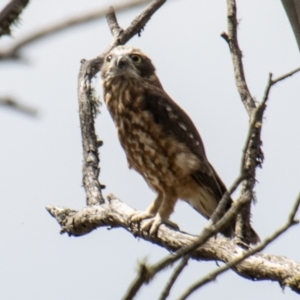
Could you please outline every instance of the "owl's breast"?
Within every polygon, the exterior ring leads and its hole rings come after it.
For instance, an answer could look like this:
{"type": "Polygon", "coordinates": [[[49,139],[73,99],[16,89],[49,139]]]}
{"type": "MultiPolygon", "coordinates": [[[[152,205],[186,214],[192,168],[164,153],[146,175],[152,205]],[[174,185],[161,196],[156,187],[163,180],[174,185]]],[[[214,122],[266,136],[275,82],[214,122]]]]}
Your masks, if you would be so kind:
{"type": "Polygon", "coordinates": [[[158,190],[163,186],[171,186],[177,184],[183,177],[192,173],[199,167],[199,162],[196,156],[189,151],[185,145],[179,142],[171,135],[165,132],[163,128],[155,122],[155,118],[150,110],[145,110],[144,101],[147,101],[142,92],[132,94],[124,88],[123,93],[114,93],[111,91],[105,95],[106,103],[114,121],[117,129],[120,142],[125,151],[129,166],[139,172],[153,189],[158,190]]]}

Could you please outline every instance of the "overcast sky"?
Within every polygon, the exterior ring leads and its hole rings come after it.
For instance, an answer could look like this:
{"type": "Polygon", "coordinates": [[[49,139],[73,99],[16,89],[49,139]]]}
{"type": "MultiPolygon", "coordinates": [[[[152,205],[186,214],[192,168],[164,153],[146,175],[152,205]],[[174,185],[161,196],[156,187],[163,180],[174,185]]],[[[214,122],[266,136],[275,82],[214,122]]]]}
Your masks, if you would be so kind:
{"type": "MultiPolygon", "coordinates": [[[[85,206],[85,195],[81,184],[82,154],[77,99],[77,78],[81,58],[94,58],[106,48],[111,39],[105,20],[101,19],[42,40],[27,47],[22,52],[24,62],[0,62],[0,96],[8,95],[39,109],[40,115],[36,120],[0,106],[1,147],[0,164],[0,195],[1,199],[0,222],[1,245],[0,250],[0,300],[73,300],[120,299],[135,276],[137,261],[147,257],[149,262],[155,262],[169,253],[165,249],[134,238],[123,229],[107,230],[102,228],[83,237],[77,238],[60,235],[58,223],[45,211],[45,206],[50,205],[79,209],[85,206]]],[[[173,0],[164,5],[152,18],[140,37],[133,38],[129,44],[140,48],[152,58],[162,83],[169,95],[190,115],[202,136],[209,160],[228,187],[238,175],[243,145],[247,134],[248,117],[236,91],[229,49],[219,33],[226,31],[226,0],[173,0]]],[[[299,191],[300,173],[300,73],[272,88],[263,128],[263,150],[266,158],[262,170],[258,170],[257,203],[253,208],[253,226],[262,239],[284,224],[299,191]]],[[[244,58],[246,76],[252,95],[259,101],[263,94],[270,71],[277,77],[299,66],[300,56],[290,25],[280,0],[249,1],[238,0],[239,39],[244,58]]],[[[97,119],[97,133],[104,142],[101,152],[101,182],[107,185],[105,195],[112,193],[136,209],[145,210],[155,196],[138,174],[128,169],[125,156],[119,144],[113,123],[104,104],[97,119]]],[[[0,50],[34,30],[70,16],[113,3],[105,0],[81,0],[42,1],[32,0],[22,15],[22,19],[11,38],[5,37],[0,40],[0,50]]],[[[288,300],[299,298],[288,289],[283,291],[276,282],[250,282],[230,271],[193,295],[190,299],[281,299],[288,300]]],[[[266,249],[266,253],[281,255],[300,262],[300,227],[296,226],[266,249]]],[[[196,234],[205,226],[206,220],[185,203],[178,203],[171,218],[185,231],[196,234]]],[[[190,261],[169,298],[176,299],[188,285],[217,267],[213,262],[196,262],[190,261]]],[[[149,300],[156,299],[171,272],[166,270],[140,292],[136,299],[149,300]]],[[[140,11],[141,7],[118,15],[119,23],[125,28],[140,11]]],[[[102,97],[98,76],[94,83],[102,97]]],[[[1,8],[9,1],[0,0],[1,8]]]]}

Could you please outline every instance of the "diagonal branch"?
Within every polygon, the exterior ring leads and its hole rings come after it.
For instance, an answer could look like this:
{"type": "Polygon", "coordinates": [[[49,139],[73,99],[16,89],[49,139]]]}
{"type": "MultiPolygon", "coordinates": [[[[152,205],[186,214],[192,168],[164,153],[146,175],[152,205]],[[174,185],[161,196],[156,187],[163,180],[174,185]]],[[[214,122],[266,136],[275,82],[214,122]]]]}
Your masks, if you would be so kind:
{"type": "Polygon", "coordinates": [[[0,37],[4,35],[10,35],[11,33],[11,25],[16,24],[20,15],[29,2],[29,0],[13,0],[8,4],[7,4],[5,8],[0,12],[0,37]]]}
{"type": "Polygon", "coordinates": [[[183,270],[187,265],[190,258],[190,256],[188,255],[184,257],[183,257],[180,263],[179,264],[174,270],[170,278],[160,296],[158,300],[164,300],[168,297],[172,287],[173,287],[177,279],[183,270]]]}
{"type": "Polygon", "coordinates": [[[299,208],[300,202],[300,193],[296,200],[291,212],[285,225],[280,228],[274,232],[271,236],[267,238],[261,243],[252,249],[244,253],[238,257],[229,262],[225,265],[208,274],[200,280],[196,282],[189,288],[183,293],[184,294],[177,299],[179,300],[184,300],[188,298],[191,294],[206,284],[217,278],[221,274],[227,271],[238,264],[254,254],[262,250],[281,235],[294,225],[298,224],[300,222],[297,220],[295,220],[295,216],[299,208]]]}
{"type": "MultiPolygon", "coordinates": [[[[157,274],[163,270],[167,267],[171,265],[184,256],[189,255],[199,247],[204,245],[208,240],[219,232],[227,224],[234,218],[235,218],[241,207],[242,207],[248,202],[252,199],[246,194],[238,200],[239,201],[234,202],[230,209],[226,213],[216,224],[210,221],[208,223],[196,240],[192,243],[187,245],[181,249],[180,249],[174,254],[168,256],[152,266],[148,266],[144,265],[143,272],[139,272],[138,274],[132,283],[123,300],[128,300],[132,298],[142,286],[142,285],[151,281],[154,277],[157,274]]],[[[224,199],[227,197],[225,195],[224,199]]]]}
{"type": "MultiPolygon", "coordinates": [[[[71,17],[69,19],[55,22],[55,23],[48,26],[40,29],[35,32],[24,37],[19,40],[6,50],[0,52],[0,60],[9,59],[20,59],[20,50],[26,46],[43,38],[45,38],[62,31],[84,23],[86,23],[105,17],[107,9],[99,8],[101,9],[94,9],[93,11],[85,13],[81,13],[80,15],[71,17]]],[[[115,11],[123,11],[135,7],[143,5],[150,2],[149,0],[127,0],[115,5],[115,11]]]]}
{"type": "Polygon", "coordinates": [[[10,97],[0,97],[0,105],[10,108],[14,110],[32,117],[37,117],[38,113],[38,111],[37,109],[21,103],[17,101],[10,97]]]}

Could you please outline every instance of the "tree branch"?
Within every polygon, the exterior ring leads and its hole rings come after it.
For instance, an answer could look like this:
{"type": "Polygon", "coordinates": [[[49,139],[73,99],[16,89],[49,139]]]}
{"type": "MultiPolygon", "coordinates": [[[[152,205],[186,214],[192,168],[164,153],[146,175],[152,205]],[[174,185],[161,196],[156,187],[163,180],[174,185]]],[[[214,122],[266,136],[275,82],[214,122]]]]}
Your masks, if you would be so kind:
{"type": "Polygon", "coordinates": [[[106,16],[107,22],[110,29],[111,33],[114,38],[117,38],[123,31],[123,29],[119,26],[115,13],[114,8],[111,6],[106,16]]]}
{"type": "Polygon", "coordinates": [[[221,35],[227,42],[231,53],[234,70],[235,79],[237,88],[241,98],[243,104],[250,118],[253,109],[255,108],[255,103],[253,98],[251,95],[247,85],[244,73],[244,69],[242,61],[242,53],[239,47],[237,35],[237,28],[238,24],[237,17],[237,11],[236,4],[235,0],[227,0],[227,19],[228,33],[223,32],[221,35]]]}
{"type": "Polygon", "coordinates": [[[12,98],[8,97],[0,97],[0,105],[10,108],[14,110],[32,117],[37,117],[38,113],[38,110],[34,108],[16,101],[12,98]]]}
{"type": "Polygon", "coordinates": [[[174,284],[179,276],[183,270],[187,265],[190,258],[190,255],[186,255],[188,256],[183,257],[180,263],[179,264],[174,270],[170,278],[161,294],[159,298],[159,300],[164,300],[168,297],[172,287],[174,286],[174,284]]]}
{"type": "MultiPolygon", "coordinates": [[[[93,77],[99,70],[107,53],[116,46],[124,44],[135,34],[140,34],[146,23],[159,7],[164,4],[166,0],[155,0],[136,18],[126,30],[122,30],[118,24],[114,11],[110,10],[107,18],[113,38],[108,48],[98,57],[89,61],[82,61],[79,77],[78,93],[83,141],[84,155],[83,180],[87,195],[87,207],[79,212],[74,210],[51,207],[46,208],[49,212],[58,222],[61,226],[61,233],[68,233],[69,235],[80,236],[88,233],[99,227],[108,226],[113,228],[122,227],[136,236],[161,246],[176,253],[150,267],[145,263],[140,265],[139,274],[123,299],[132,299],[143,284],[149,282],[155,274],[184,256],[189,255],[194,259],[216,260],[225,262],[229,262],[246,252],[225,237],[212,238],[230,219],[235,217],[241,207],[252,200],[253,187],[244,189],[238,201],[233,204],[231,208],[223,218],[219,220],[219,207],[199,237],[194,236],[172,230],[164,225],[160,226],[157,235],[153,237],[141,232],[137,226],[128,226],[128,221],[134,210],[112,197],[108,198],[109,202],[105,204],[101,191],[101,185],[98,181],[99,171],[99,163],[96,136],[94,126],[94,120],[97,104],[91,83],[93,77]]],[[[231,268],[239,274],[249,279],[266,280],[276,280],[282,285],[287,285],[299,293],[300,265],[283,257],[257,254],[231,268]],[[260,268],[264,264],[272,265],[270,268],[260,268]]],[[[230,191],[231,192],[238,186],[241,180],[255,179],[255,170],[257,162],[254,167],[250,164],[248,169],[248,162],[253,163],[253,153],[256,163],[260,153],[252,149],[260,135],[260,126],[257,120],[261,120],[266,105],[256,108],[253,100],[254,108],[261,113],[256,112],[257,118],[250,118],[255,121],[251,125],[243,160],[242,173],[230,191]]],[[[252,104],[248,96],[246,92],[246,98],[242,98],[245,107],[252,104]]],[[[245,81],[243,70],[241,65],[238,77],[245,81]]],[[[230,193],[226,193],[220,202],[220,208],[230,193]]],[[[237,54],[235,58],[237,63],[241,62],[241,55],[237,54]]],[[[165,288],[167,293],[172,283],[165,288]]],[[[240,87],[244,89],[249,92],[247,86],[240,87]]],[[[176,279],[176,273],[171,280],[176,279]]]]}
{"type": "MultiPolygon", "coordinates": [[[[237,9],[235,0],[227,0],[227,19],[228,33],[223,32],[221,35],[228,44],[231,54],[236,84],[241,100],[248,114],[250,126],[247,145],[244,149],[244,153],[241,167],[242,171],[242,174],[247,174],[246,178],[243,183],[241,193],[251,193],[251,197],[254,201],[255,199],[254,187],[257,179],[255,179],[257,166],[261,167],[264,157],[261,148],[261,140],[260,135],[261,131],[262,119],[265,106],[262,106],[259,111],[262,115],[255,114],[256,104],[248,88],[244,73],[244,69],[242,59],[242,53],[239,47],[237,33],[238,22],[237,19],[237,9]],[[253,120],[255,115],[258,117],[257,120],[253,120]]],[[[251,203],[249,203],[240,212],[237,217],[235,232],[236,239],[243,243],[247,244],[256,242],[251,235],[250,217],[251,215],[251,203]]]]}
{"type": "MultiPolygon", "coordinates": [[[[195,250],[199,247],[205,244],[211,237],[215,235],[231,221],[238,213],[243,206],[251,200],[248,194],[244,194],[238,201],[234,202],[230,209],[226,213],[215,225],[210,219],[207,224],[198,237],[193,243],[187,245],[178,251],[174,254],[168,256],[152,266],[148,266],[144,265],[144,272],[139,272],[137,276],[132,283],[124,299],[128,300],[132,298],[142,286],[142,285],[151,281],[157,273],[161,272],[162,270],[171,265],[184,256],[189,255],[195,250]],[[131,297],[127,296],[130,295],[131,297]]],[[[226,201],[226,193],[222,199],[220,203],[223,201],[226,201]]]]}
{"type": "Polygon", "coordinates": [[[113,35],[113,39],[108,49],[101,55],[95,59],[88,61],[82,59],[78,80],[78,91],[79,111],[81,127],[83,151],[84,158],[83,163],[83,183],[86,193],[86,199],[87,205],[103,204],[104,201],[101,190],[104,186],[98,181],[99,173],[100,173],[98,148],[99,144],[97,141],[94,124],[94,120],[99,102],[95,96],[94,89],[91,82],[93,78],[100,69],[105,55],[113,48],[118,45],[124,44],[144,27],[146,23],[155,12],[166,0],[155,0],[136,18],[133,21],[129,27],[124,31],[119,27],[115,13],[113,8],[110,9],[107,15],[108,24],[113,35]]]}
{"type": "MultiPolygon", "coordinates": [[[[0,60],[9,59],[20,59],[20,50],[24,47],[43,38],[48,37],[52,35],[62,31],[73,27],[79,25],[93,21],[103,17],[107,14],[107,9],[102,8],[98,9],[94,9],[93,11],[85,13],[81,13],[80,15],[71,17],[69,19],[56,22],[31,34],[29,34],[15,43],[10,47],[6,50],[0,52],[0,60]]],[[[135,7],[143,5],[150,2],[150,0],[127,0],[115,5],[115,11],[123,11],[135,7]]]]}
{"type": "Polygon", "coordinates": [[[4,35],[10,35],[11,33],[11,27],[12,25],[17,23],[19,17],[23,10],[27,5],[29,1],[30,0],[13,0],[8,4],[7,4],[5,8],[0,12],[0,37],[4,35]]]}
{"type": "MultiPolygon", "coordinates": [[[[300,222],[297,220],[295,220],[295,216],[299,208],[300,202],[300,193],[296,200],[288,219],[285,225],[280,228],[274,232],[271,236],[267,238],[261,243],[252,249],[242,254],[226,264],[225,266],[221,267],[210,273],[195,283],[183,293],[184,294],[177,299],[180,300],[184,300],[188,298],[191,294],[206,284],[217,278],[221,274],[227,271],[238,264],[259,251],[263,250],[264,248],[276,239],[294,225],[298,224],[300,222]]],[[[300,293],[300,291],[296,290],[297,293],[300,293]]],[[[297,280],[299,281],[299,277],[297,280]]]]}
{"type": "MultiPolygon", "coordinates": [[[[160,225],[157,236],[149,236],[139,231],[138,226],[128,226],[128,221],[134,210],[124,203],[110,195],[106,204],[86,207],[80,211],[72,210],[67,208],[47,207],[48,212],[57,220],[61,227],[61,233],[67,233],[71,236],[81,236],[101,227],[117,228],[121,227],[132,233],[136,237],[163,247],[169,251],[178,253],[197,241],[198,237],[189,234],[174,230],[164,225],[160,225]]],[[[267,254],[257,253],[232,268],[238,275],[251,280],[269,280],[276,281],[282,286],[287,286],[299,294],[300,290],[300,264],[284,257],[267,254]]],[[[220,235],[216,237],[210,238],[205,244],[195,250],[191,254],[191,258],[197,260],[216,261],[229,262],[246,252],[232,241],[220,235]]]]}
{"type": "Polygon", "coordinates": [[[98,149],[99,145],[95,131],[94,122],[95,116],[97,112],[98,100],[95,96],[94,88],[92,86],[90,74],[92,66],[90,65],[89,61],[82,60],[82,62],[78,79],[78,92],[79,112],[81,128],[83,152],[84,159],[83,160],[83,183],[86,193],[86,201],[87,205],[103,204],[105,202],[101,190],[104,186],[100,184],[98,179],[100,171],[98,149]]]}

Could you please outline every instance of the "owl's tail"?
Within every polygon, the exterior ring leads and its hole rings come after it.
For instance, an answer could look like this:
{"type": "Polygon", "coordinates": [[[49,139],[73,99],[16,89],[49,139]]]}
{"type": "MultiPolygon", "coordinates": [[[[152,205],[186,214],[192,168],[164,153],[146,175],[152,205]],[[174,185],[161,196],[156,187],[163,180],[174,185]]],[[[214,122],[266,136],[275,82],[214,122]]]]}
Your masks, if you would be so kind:
{"type": "Polygon", "coordinates": [[[239,241],[243,244],[252,245],[256,244],[261,241],[260,240],[259,236],[249,223],[247,224],[246,222],[242,224],[243,226],[242,230],[237,230],[236,227],[237,225],[236,220],[231,221],[228,226],[221,230],[221,233],[225,236],[229,238],[238,238],[239,241]],[[236,236],[235,233],[240,231],[242,236],[236,236]]]}

